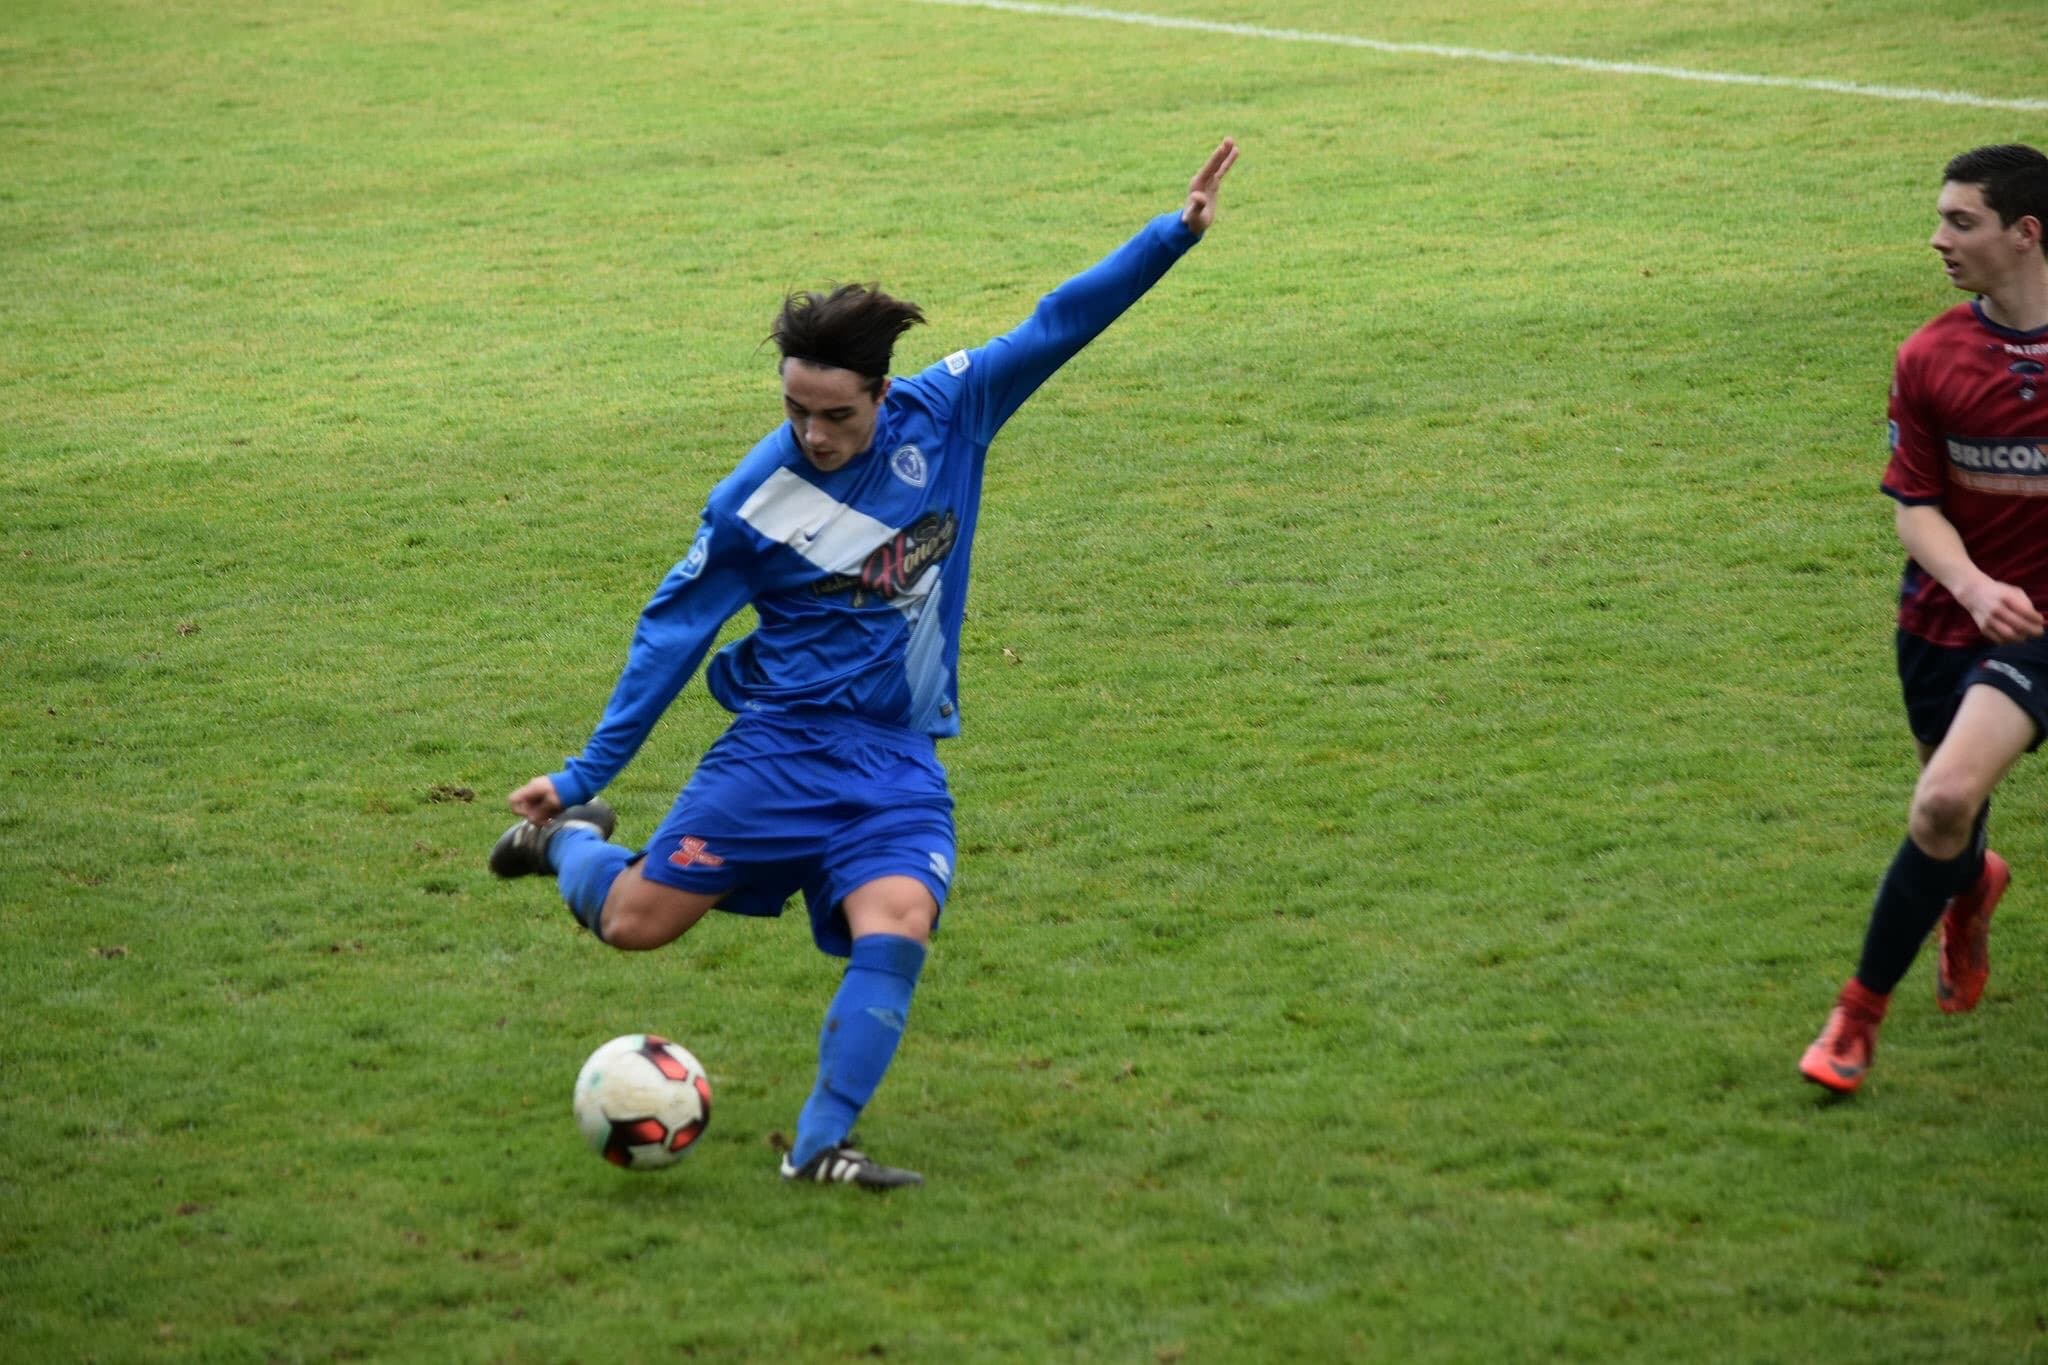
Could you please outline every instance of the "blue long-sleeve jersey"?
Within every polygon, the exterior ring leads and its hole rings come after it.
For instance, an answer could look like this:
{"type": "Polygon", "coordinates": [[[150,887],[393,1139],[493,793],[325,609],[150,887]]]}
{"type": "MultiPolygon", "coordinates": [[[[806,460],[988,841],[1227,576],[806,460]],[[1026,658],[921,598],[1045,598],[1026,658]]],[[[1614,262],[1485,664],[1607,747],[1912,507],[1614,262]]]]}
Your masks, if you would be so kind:
{"type": "Polygon", "coordinates": [[[1114,253],[1044,297],[1026,322],[983,346],[954,353],[915,376],[894,381],[880,406],[871,446],[838,470],[821,473],[807,462],[787,422],[763,439],[711,493],[689,553],[666,576],[640,617],[623,671],[589,743],[551,779],[564,804],[586,802],[621,771],[697,668],[723,623],[751,602],[758,616],[757,629],[719,652],[707,671],[707,688],[726,709],[840,715],[944,738],[960,732],[955,674],[987,447],[1005,422],[1040,385],[1148,290],[1197,240],[1175,211],[1155,219],[1114,253]]]}

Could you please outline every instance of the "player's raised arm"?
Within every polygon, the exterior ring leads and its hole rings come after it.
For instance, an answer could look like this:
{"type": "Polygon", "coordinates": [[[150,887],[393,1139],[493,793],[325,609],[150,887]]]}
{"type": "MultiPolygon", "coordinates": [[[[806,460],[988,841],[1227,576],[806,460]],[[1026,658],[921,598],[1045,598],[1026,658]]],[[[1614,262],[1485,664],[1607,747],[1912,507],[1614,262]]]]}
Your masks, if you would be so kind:
{"type": "Polygon", "coordinates": [[[1236,161],[1239,150],[1234,138],[1226,137],[1213,152],[1189,184],[1188,196],[1181,215],[1181,222],[1196,236],[1203,234],[1214,221],[1221,182],[1236,161]]]}
{"type": "Polygon", "coordinates": [[[1191,180],[1183,207],[1159,214],[1127,242],[1041,299],[1031,316],[1009,332],[946,363],[961,380],[961,415],[967,429],[985,444],[1036,389],[1150,289],[1184,253],[1193,248],[1215,217],[1221,180],[1237,159],[1238,145],[1226,137],[1191,180]]]}

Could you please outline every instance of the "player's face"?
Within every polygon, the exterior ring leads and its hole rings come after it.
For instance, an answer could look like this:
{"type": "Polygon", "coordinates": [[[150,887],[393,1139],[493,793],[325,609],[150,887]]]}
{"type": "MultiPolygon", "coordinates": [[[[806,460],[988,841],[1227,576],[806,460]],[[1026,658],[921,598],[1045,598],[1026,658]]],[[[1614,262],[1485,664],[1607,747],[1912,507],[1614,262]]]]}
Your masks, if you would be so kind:
{"type": "Polygon", "coordinates": [[[1985,203],[1981,185],[1945,182],[1938,200],[1939,225],[1928,243],[1940,255],[1946,275],[1957,288],[1977,293],[1993,292],[2010,274],[2018,260],[2011,241],[2012,231],[2002,224],[1997,213],[1985,203]]]}
{"type": "Polygon", "coordinates": [[[867,450],[872,439],[881,397],[886,396],[890,381],[884,378],[881,395],[870,395],[867,378],[847,369],[815,365],[796,359],[785,359],[781,365],[784,409],[806,461],[824,473],[839,469],[867,450]]]}

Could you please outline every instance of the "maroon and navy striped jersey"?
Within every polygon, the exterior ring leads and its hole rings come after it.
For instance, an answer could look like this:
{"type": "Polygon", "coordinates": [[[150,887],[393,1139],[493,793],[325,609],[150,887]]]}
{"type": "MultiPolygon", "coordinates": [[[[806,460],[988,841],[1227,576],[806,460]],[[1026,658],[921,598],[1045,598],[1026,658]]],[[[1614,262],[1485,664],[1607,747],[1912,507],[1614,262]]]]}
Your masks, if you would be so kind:
{"type": "MultiPolygon", "coordinates": [[[[1899,349],[1889,403],[1890,458],[1881,487],[1891,497],[1910,505],[1937,505],[1957,530],[1971,559],[1986,575],[2026,591],[2037,607],[2048,612],[2048,328],[2021,334],[1986,320],[1979,301],[1950,308],[1916,331],[1899,349]]],[[[1909,558],[1902,581],[1898,623],[1904,631],[1941,645],[1968,646],[1983,641],[1972,617],[1942,585],[1909,558]]]]}

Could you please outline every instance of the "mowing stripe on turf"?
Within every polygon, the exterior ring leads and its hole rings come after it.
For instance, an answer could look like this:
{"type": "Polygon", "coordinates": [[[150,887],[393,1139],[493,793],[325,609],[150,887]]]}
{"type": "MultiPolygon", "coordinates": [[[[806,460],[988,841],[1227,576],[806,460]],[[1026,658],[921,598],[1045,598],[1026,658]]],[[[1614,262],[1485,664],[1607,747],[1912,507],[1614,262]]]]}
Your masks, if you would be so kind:
{"type": "Polygon", "coordinates": [[[1999,110],[2048,111],[2048,99],[1998,98],[1971,93],[1706,70],[1535,53],[1508,52],[1438,44],[1394,42],[1354,36],[1165,16],[1079,5],[1032,3],[1028,0],[920,0],[924,3],[1101,21],[1284,42],[1330,45],[1401,55],[1417,55],[1460,60],[1559,67],[1615,75],[1643,76],[1703,83],[1779,88],[1885,100],[1933,103],[1999,110]]]}

